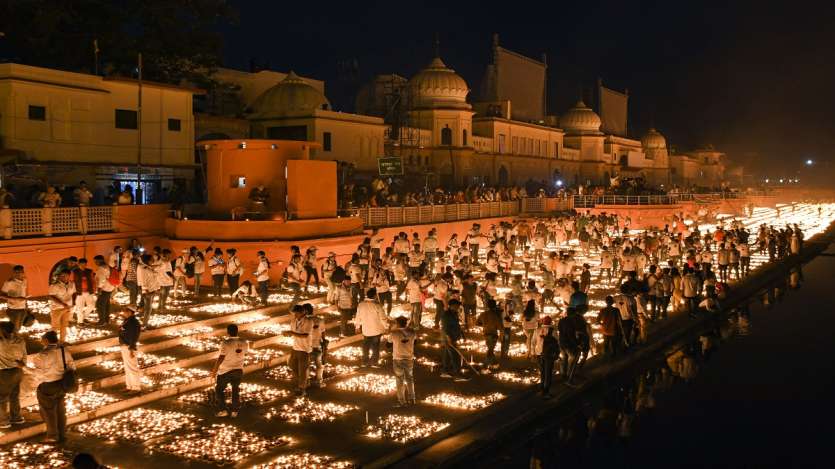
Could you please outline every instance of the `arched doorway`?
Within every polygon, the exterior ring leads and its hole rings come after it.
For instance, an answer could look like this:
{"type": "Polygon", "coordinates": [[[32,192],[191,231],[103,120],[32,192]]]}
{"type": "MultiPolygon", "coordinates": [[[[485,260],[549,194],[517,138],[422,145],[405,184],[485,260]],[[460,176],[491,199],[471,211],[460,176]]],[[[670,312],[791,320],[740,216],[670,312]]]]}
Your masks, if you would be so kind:
{"type": "Polygon", "coordinates": [[[441,145],[451,146],[452,144],[452,129],[451,129],[447,126],[448,127],[443,128],[441,132],[441,145]]]}
{"type": "Polygon", "coordinates": [[[498,182],[499,186],[506,186],[508,183],[509,175],[507,169],[503,166],[501,166],[498,173],[498,182]]]}

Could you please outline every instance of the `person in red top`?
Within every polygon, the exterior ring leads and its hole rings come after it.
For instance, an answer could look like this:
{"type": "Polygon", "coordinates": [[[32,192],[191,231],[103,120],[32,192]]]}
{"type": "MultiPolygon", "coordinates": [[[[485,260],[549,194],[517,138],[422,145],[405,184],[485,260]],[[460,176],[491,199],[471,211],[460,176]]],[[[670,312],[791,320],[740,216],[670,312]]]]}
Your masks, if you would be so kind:
{"type": "Polygon", "coordinates": [[[96,285],[94,281],[95,274],[91,269],[87,267],[87,258],[80,258],[77,266],[72,272],[72,280],[75,284],[76,293],[75,302],[75,311],[77,323],[81,324],[91,312],[95,311],[96,298],[95,294],[96,290],[96,285]]]}
{"type": "Polygon", "coordinates": [[[604,338],[604,358],[612,359],[618,355],[620,348],[622,327],[620,323],[620,314],[618,309],[613,306],[614,302],[614,298],[610,295],[605,298],[606,306],[598,313],[597,322],[601,327],[601,332],[604,338]]]}

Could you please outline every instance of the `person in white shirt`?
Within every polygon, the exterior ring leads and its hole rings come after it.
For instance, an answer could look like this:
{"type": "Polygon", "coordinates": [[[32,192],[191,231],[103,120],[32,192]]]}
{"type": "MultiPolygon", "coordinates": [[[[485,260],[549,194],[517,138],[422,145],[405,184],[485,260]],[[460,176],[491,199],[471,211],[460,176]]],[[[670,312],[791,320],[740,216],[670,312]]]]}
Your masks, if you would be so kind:
{"type": "Polygon", "coordinates": [[[188,249],[183,249],[180,256],[175,259],[173,269],[173,275],[174,283],[172,291],[172,296],[181,298],[185,296],[187,288],[186,284],[187,282],[187,275],[186,268],[189,251],[188,249]]]}
{"type": "Polygon", "coordinates": [[[212,376],[216,378],[215,390],[217,398],[218,408],[215,416],[222,417],[237,417],[240,406],[240,385],[243,374],[244,359],[249,350],[249,346],[247,341],[238,337],[238,326],[234,324],[229,324],[226,329],[229,337],[225,339],[221,345],[218,357],[212,370],[212,376]],[[227,408],[225,390],[231,384],[231,406],[227,408]]]}
{"type": "Polygon", "coordinates": [[[27,282],[23,265],[15,265],[12,270],[12,274],[10,278],[4,282],[0,290],[0,299],[7,301],[7,306],[6,313],[10,321],[14,326],[14,332],[18,332],[23,322],[27,312],[27,282]]]}
{"type": "Polygon", "coordinates": [[[230,293],[232,293],[238,289],[240,278],[243,272],[243,267],[241,262],[237,255],[236,249],[227,249],[226,278],[230,293]]]}
{"type": "Polygon", "coordinates": [[[381,258],[381,253],[383,245],[385,241],[385,236],[380,233],[378,228],[373,228],[372,233],[370,240],[371,252],[372,260],[376,260],[381,258]]]}
{"type": "Polygon", "coordinates": [[[354,301],[354,297],[349,278],[345,278],[341,284],[336,287],[334,300],[340,315],[340,336],[343,337],[347,336],[349,332],[349,326],[348,322],[354,317],[356,307],[354,301]]]}
{"type": "Polygon", "coordinates": [[[169,249],[163,249],[161,253],[159,260],[154,266],[158,276],[158,282],[160,286],[159,295],[159,311],[166,311],[167,300],[174,283],[173,267],[172,267],[170,258],[171,252],[169,249]]]}
{"type": "Polygon", "coordinates": [[[398,406],[401,407],[409,405],[414,405],[416,400],[415,396],[413,368],[414,364],[414,345],[416,337],[415,331],[411,328],[407,328],[408,318],[404,316],[400,316],[395,319],[397,327],[391,331],[390,337],[393,347],[392,353],[393,371],[396,379],[397,389],[398,406]]]}
{"type": "Polygon", "coordinates": [[[38,384],[36,393],[40,415],[46,426],[47,439],[45,441],[49,443],[61,443],[65,441],[66,425],[65,391],[61,381],[66,369],[75,369],[75,365],[72,355],[63,346],[59,346],[58,334],[54,331],[48,331],[42,337],[42,342],[45,348],[32,359],[33,373],[38,384]]]}
{"type": "Polygon", "coordinates": [[[334,281],[333,274],[338,265],[336,261],[336,254],[333,252],[329,252],[328,256],[325,262],[321,267],[322,272],[322,276],[328,286],[327,301],[330,304],[334,304],[336,300],[336,289],[337,285],[334,281]]]}
{"type": "Polygon", "coordinates": [[[296,380],[296,394],[301,397],[305,397],[308,384],[308,374],[310,355],[312,349],[311,338],[313,325],[313,320],[307,316],[307,311],[304,305],[296,304],[292,308],[291,329],[283,334],[293,336],[293,342],[290,360],[290,365],[296,380]]]}
{"type": "Polygon", "coordinates": [[[151,254],[142,254],[140,263],[137,268],[137,284],[141,290],[143,307],[142,324],[146,329],[150,328],[149,322],[151,317],[154,298],[157,296],[160,289],[159,276],[156,270],[151,266],[152,258],[151,254]]]}
{"type": "Polygon", "coordinates": [[[231,296],[233,301],[252,306],[257,304],[260,300],[258,293],[254,285],[249,280],[245,280],[231,296]]]}
{"type": "Polygon", "coordinates": [[[223,257],[223,251],[219,248],[215,248],[213,256],[209,259],[208,264],[212,277],[213,295],[215,299],[220,298],[226,272],[226,262],[223,257]]]}
{"type": "Polygon", "coordinates": [[[291,260],[286,269],[286,275],[287,285],[293,293],[293,303],[297,302],[301,296],[301,285],[302,281],[301,277],[303,269],[302,262],[302,256],[297,254],[292,256],[291,260]]]}
{"type": "Polygon", "coordinates": [[[117,245],[110,254],[108,258],[108,262],[107,265],[112,268],[121,271],[122,269],[122,257],[123,251],[121,246],[117,245]]]}
{"type": "Polygon", "coordinates": [[[438,244],[439,244],[434,227],[429,232],[426,238],[423,243],[423,249],[427,262],[427,264],[431,267],[436,256],[438,249],[438,244]]]}
{"type": "Polygon", "coordinates": [[[314,309],[312,304],[308,303],[302,305],[306,310],[306,316],[312,320],[311,336],[310,338],[312,349],[310,356],[310,363],[316,374],[316,378],[312,385],[321,388],[325,387],[324,376],[324,354],[326,353],[328,341],[325,336],[325,321],[321,317],[314,315],[314,309]]]}
{"type": "Polygon", "coordinates": [[[57,274],[57,280],[49,286],[50,308],[50,316],[52,329],[57,332],[61,342],[66,341],[66,330],[69,324],[73,303],[73,296],[75,293],[75,284],[69,281],[69,271],[63,270],[57,274]]]}
{"type": "Polygon", "coordinates": [[[258,266],[255,272],[256,279],[258,286],[258,290],[259,296],[263,305],[267,305],[268,295],[268,286],[271,264],[264,251],[258,251],[258,266]]]}
{"type": "Polygon", "coordinates": [[[380,304],[376,299],[377,294],[376,289],[372,288],[368,290],[366,299],[358,305],[355,323],[361,330],[363,336],[362,351],[362,366],[366,367],[371,366],[376,368],[378,366],[380,351],[380,341],[382,334],[386,332],[388,327],[387,321],[384,310],[380,304]],[[371,356],[369,361],[369,352],[371,356]]]}
{"type": "Polygon", "coordinates": [[[103,256],[98,255],[93,258],[96,265],[95,279],[97,292],[95,307],[99,318],[97,325],[103,326],[109,324],[110,312],[110,302],[112,293],[116,287],[110,281],[110,276],[112,268],[106,264],[103,256]]]}
{"type": "Polygon", "coordinates": [[[26,343],[15,331],[13,323],[9,322],[0,322],[0,429],[5,429],[24,423],[24,419],[20,416],[20,386],[23,376],[22,368],[26,363],[27,358],[26,343]]]}

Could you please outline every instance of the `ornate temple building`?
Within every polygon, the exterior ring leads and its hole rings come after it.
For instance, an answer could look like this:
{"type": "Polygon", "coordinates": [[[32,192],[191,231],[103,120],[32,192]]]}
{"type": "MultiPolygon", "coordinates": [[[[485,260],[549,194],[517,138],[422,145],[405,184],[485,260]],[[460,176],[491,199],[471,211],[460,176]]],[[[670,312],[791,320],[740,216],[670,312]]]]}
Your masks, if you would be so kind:
{"type": "Polygon", "coordinates": [[[724,182],[737,183],[741,170],[730,171],[724,154],[710,147],[681,154],[671,154],[663,134],[652,128],[639,140],[626,133],[626,101],[616,107],[621,114],[613,121],[601,115],[581,100],[558,116],[545,114],[546,60],[535,60],[500,47],[494,36],[492,57],[479,93],[471,93],[471,86],[438,55],[411,78],[393,74],[380,75],[358,92],[355,114],[332,109],[323,80],[266,70],[253,73],[220,68],[213,78],[224,85],[222,93],[145,82],[141,122],[137,122],[137,83],[132,80],[108,78],[12,64],[0,64],[0,155],[6,175],[74,185],[79,179],[95,180],[104,185],[115,179],[136,185],[138,169],[143,172],[142,185],[146,193],[162,192],[177,180],[199,193],[206,163],[192,145],[200,140],[263,138],[318,142],[322,147],[311,150],[311,158],[352,163],[356,175],[370,177],[377,173],[380,157],[400,157],[405,178],[421,184],[519,184],[532,180],[549,183],[606,185],[614,177],[642,177],[654,184],[716,186],[724,182]]]}
{"type": "MultiPolygon", "coordinates": [[[[255,75],[269,74],[274,84],[257,96],[250,95],[243,104],[245,113],[225,128],[205,124],[210,118],[197,118],[197,137],[270,138],[315,141],[323,147],[311,153],[314,159],[345,161],[354,164],[356,174],[376,174],[380,157],[401,157],[405,177],[434,184],[520,184],[530,180],[568,184],[608,184],[614,177],[642,177],[654,185],[685,185],[718,186],[731,176],[726,169],[725,155],[710,148],[682,154],[670,154],[664,136],[653,127],[640,139],[602,132],[601,116],[581,100],[558,116],[540,116],[534,92],[523,115],[536,115],[543,118],[523,121],[513,109],[513,93],[500,95],[494,91],[488,98],[472,97],[469,84],[439,57],[435,57],[422,69],[409,79],[396,74],[380,75],[359,91],[356,104],[357,114],[333,111],[321,82],[300,77],[293,73],[259,72],[255,75]]],[[[496,80],[495,64],[490,64],[491,80],[496,80]]],[[[226,80],[246,85],[226,72],[226,80]]],[[[503,89],[513,89],[505,83],[503,89]]]]}

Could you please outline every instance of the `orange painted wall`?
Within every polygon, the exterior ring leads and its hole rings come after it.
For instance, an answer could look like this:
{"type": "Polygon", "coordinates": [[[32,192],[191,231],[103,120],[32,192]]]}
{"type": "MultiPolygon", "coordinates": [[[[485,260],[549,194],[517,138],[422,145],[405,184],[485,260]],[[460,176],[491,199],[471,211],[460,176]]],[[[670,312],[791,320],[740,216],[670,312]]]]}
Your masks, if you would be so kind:
{"type": "Polygon", "coordinates": [[[337,200],[336,161],[288,160],[287,165],[287,192],[288,210],[292,219],[336,218],[337,200]]]}
{"type": "Polygon", "coordinates": [[[270,192],[271,196],[267,207],[268,211],[282,213],[285,209],[286,182],[285,169],[287,161],[293,159],[308,160],[310,147],[318,147],[318,143],[295,141],[247,139],[249,140],[213,140],[200,142],[198,149],[206,152],[207,170],[208,207],[211,214],[228,217],[232,209],[238,207],[247,207],[250,191],[259,185],[264,185],[270,192]],[[232,187],[238,177],[246,177],[246,187],[232,187]]]}

